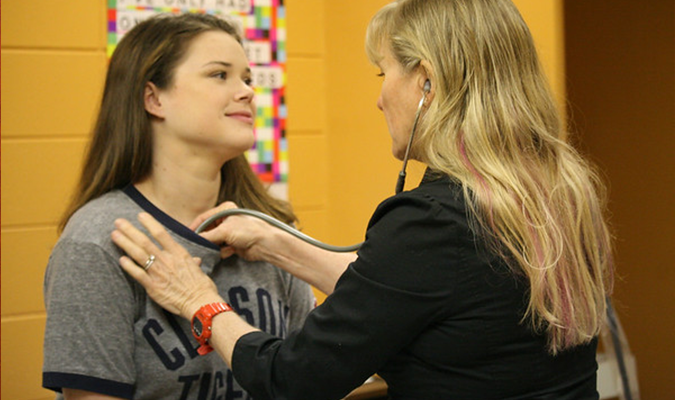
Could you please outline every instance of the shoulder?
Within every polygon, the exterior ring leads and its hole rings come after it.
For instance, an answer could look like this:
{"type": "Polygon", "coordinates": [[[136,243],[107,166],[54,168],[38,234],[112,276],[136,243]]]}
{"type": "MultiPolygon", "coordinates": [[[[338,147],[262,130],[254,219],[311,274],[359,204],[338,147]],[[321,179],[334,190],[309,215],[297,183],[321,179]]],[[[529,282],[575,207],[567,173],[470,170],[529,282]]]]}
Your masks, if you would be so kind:
{"type": "Polygon", "coordinates": [[[431,181],[423,181],[419,187],[413,190],[400,193],[385,200],[377,208],[369,224],[369,228],[381,222],[389,220],[408,226],[410,222],[416,221],[420,223],[425,221],[433,225],[441,226],[446,230],[451,226],[459,225],[466,228],[468,224],[467,219],[467,212],[462,187],[447,177],[442,177],[431,181]]]}
{"type": "Polygon", "coordinates": [[[114,229],[114,221],[118,218],[125,218],[135,221],[137,214],[142,210],[125,194],[119,190],[114,190],[103,195],[87,203],[74,213],[66,225],[60,239],[75,242],[92,243],[101,246],[110,242],[110,234],[114,229]]]}
{"type": "Polygon", "coordinates": [[[87,203],[73,214],[51,252],[45,274],[45,296],[53,311],[55,298],[80,298],[82,293],[106,294],[127,292],[131,296],[131,290],[137,290],[137,285],[118,265],[118,260],[122,253],[112,241],[110,236],[114,228],[114,219],[121,217],[134,219],[139,210],[122,191],[111,191],[87,203]]]}
{"type": "Polygon", "coordinates": [[[366,278],[399,289],[416,292],[445,292],[448,283],[456,280],[457,276],[463,274],[465,266],[464,260],[474,252],[476,239],[470,227],[464,204],[462,188],[447,179],[442,179],[424,184],[414,190],[401,193],[386,200],[379,205],[369,224],[365,241],[358,253],[359,259],[353,264],[354,270],[366,278]]]}

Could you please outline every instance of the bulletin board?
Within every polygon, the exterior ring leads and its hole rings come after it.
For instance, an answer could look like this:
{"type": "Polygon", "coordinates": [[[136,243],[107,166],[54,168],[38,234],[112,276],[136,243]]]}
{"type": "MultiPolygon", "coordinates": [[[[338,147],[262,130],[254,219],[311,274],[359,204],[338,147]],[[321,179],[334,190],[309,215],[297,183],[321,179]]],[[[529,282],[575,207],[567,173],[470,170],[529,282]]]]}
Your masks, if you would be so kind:
{"type": "Polygon", "coordinates": [[[285,89],[286,43],[286,29],[285,8],[282,0],[108,0],[108,41],[107,52],[110,57],[120,39],[140,21],[159,13],[206,13],[218,16],[227,16],[239,23],[243,34],[244,48],[250,62],[257,109],[255,125],[255,144],[246,154],[251,166],[263,182],[271,184],[274,194],[283,198],[287,198],[288,162],[288,151],[285,130],[287,111],[284,96],[285,89]]]}

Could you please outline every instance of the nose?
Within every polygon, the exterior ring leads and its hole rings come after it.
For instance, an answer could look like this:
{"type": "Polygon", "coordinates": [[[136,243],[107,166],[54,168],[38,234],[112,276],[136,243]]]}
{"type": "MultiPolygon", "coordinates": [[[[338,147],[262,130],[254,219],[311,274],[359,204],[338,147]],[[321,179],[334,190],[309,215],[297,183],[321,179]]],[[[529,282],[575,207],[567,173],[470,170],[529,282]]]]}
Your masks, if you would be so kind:
{"type": "Polygon", "coordinates": [[[237,94],[237,100],[243,101],[250,102],[254,99],[255,92],[252,86],[251,86],[247,83],[243,81],[242,82],[242,88],[237,94]]]}
{"type": "Polygon", "coordinates": [[[383,110],[382,102],[382,98],[381,94],[378,98],[377,102],[377,106],[382,112],[383,110]]]}

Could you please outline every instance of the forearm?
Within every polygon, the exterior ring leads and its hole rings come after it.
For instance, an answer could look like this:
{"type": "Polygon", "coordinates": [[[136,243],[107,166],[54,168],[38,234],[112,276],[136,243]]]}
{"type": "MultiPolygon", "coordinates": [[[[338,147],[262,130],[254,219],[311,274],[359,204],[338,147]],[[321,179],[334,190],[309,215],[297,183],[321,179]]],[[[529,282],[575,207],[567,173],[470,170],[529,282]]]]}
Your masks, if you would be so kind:
{"type": "MultiPolygon", "coordinates": [[[[209,340],[209,344],[225,361],[231,367],[232,355],[236,344],[240,337],[248,333],[260,330],[245,322],[234,310],[217,314],[211,319],[211,337],[209,340]]],[[[191,320],[196,313],[206,304],[221,303],[227,303],[218,293],[212,293],[208,293],[198,299],[191,299],[181,314],[184,318],[191,320]]]]}
{"type": "Polygon", "coordinates": [[[263,241],[261,248],[263,258],[270,263],[288,272],[294,276],[310,284],[326,294],[332,293],[339,278],[344,272],[349,264],[357,258],[356,253],[340,253],[332,252],[315,247],[287,233],[274,228],[263,241]]]}
{"type": "Polygon", "coordinates": [[[240,316],[233,312],[226,312],[215,316],[212,321],[212,336],[209,343],[215,350],[225,361],[231,368],[232,364],[232,357],[237,341],[243,336],[248,333],[259,330],[246,323],[240,316]]]}

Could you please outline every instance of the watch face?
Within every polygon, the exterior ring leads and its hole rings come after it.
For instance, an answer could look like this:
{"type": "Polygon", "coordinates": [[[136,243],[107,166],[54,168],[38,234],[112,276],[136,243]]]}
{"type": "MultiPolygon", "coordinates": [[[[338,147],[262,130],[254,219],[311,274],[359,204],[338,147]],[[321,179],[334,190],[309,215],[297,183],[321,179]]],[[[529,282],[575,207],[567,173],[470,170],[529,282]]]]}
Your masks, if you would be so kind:
{"type": "Polygon", "coordinates": [[[198,337],[202,336],[203,326],[201,322],[198,318],[194,318],[192,323],[192,327],[194,334],[198,337]]]}

